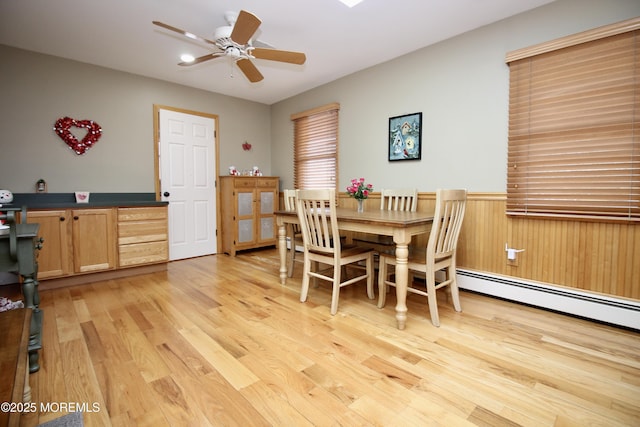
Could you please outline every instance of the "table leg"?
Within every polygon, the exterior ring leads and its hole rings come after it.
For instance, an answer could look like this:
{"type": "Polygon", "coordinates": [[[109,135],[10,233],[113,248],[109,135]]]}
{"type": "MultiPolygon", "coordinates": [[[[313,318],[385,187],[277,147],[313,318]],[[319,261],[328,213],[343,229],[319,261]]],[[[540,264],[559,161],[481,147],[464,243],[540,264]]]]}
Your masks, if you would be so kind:
{"type": "Polygon", "coordinates": [[[286,237],[286,223],[278,223],[278,245],[280,260],[280,270],[279,268],[280,281],[282,285],[285,285],[288,271],[287,270],[286,260],[287,256],[286,237]]]}
{"type": "Polygon", "coordinates": [[[30,327],[29,350],[29,370],[31,373],[39,371],[39,358],[38,351],[42,346],[42,338],[41,334],[42,326],[42,316],[41,311],[38,306],[40,302],[38,287],[38,282],[32,276],[26,275],[22,276],[23,281],[22,288],[23,296],[25,300],[25,307],[32,309],[32,314],[30,327]]]}
{"type": "Polygon", "coordinates": [[[396,291],[397,304],[396,305],[396,316],[398,329],[402,330],[405,328],[405,324],[407,317],[407,308],[406,303],[408,280],[408,244],[404,243],[397,243],[396,248],[396,264],[395,269],[396,291]]]}

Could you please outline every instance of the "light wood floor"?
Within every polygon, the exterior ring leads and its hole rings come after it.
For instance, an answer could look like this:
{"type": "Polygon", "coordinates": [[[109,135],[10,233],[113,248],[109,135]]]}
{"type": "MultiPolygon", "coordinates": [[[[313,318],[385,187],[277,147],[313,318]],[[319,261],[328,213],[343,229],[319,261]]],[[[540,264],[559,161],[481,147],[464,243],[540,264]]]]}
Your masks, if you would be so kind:
{"type": "MultiPolygon", "coordinates": [[[[307,303],[299,303],[300,264],[285,288],[279,284],[277,251],[271,249],[240,254],[234,258],[222,255],[172,262],[166,272],[41,292],[44,329],[40,371],[31,375],[34,402],[56,408],[69,402],[97,411],[84,413],[85,426],[254,426],[416,426],[421,425],[538,426],[640,426],[640,334],[633,332],[465,292],[461,294],[463,313],[455,313],[444,297],[440,301],[441,328],[431,326],[425,301],[417,295],[409,295],[409,317],[404,332],[396,329],[393,293],[382,311],[366,295],[364,284],[342,289],[337,316],[329,315],[330,291],[326,285],[311,289],[307,303]]],[[[34,426],[62,415],[56,411],[24,415],[20,425],[34,426]]]]}

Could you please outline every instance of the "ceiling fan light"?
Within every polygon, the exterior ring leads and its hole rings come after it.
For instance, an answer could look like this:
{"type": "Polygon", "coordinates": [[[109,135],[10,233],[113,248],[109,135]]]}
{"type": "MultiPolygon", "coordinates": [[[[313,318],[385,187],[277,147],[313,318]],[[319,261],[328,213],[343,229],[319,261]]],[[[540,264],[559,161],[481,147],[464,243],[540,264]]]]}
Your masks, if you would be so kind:
{"type": "Polygon", "coordinates": [[[196,58],[192,55],[188,54],[182,54],[180,57],[181,61],[187,63],[193,62],[195,59],[196,58]]]}
{"type": "Polygon", "coordinates": [[[364,0],[338,0],[342,3],[351,8],[355,6],[364,0]]]}
{"type": "Polygon", "coordinates": [[[216,40],[226,38],[230,38],[231,33],[234,27],[230,26],[224,26],[222,27],[218,27],[214,32],[214,36],[213,34],[214,40],[216,40]]]}
{"type": "Polygon", "coordinates": [[[233,46],[231,46],[226,49],[226,54],[236,59],[241,57],[241,51],[237,48],[233,46]]]}

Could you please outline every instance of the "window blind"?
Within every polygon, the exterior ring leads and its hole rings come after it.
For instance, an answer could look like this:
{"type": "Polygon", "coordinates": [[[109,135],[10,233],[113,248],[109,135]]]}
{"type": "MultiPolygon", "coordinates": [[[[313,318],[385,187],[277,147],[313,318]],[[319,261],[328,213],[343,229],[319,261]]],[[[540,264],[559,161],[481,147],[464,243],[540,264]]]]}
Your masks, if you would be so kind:
{"type": "Polygon", "coordinates": [[[515,215],[574,217],[640,221],[640,35],[636,25],[634,30],[612,35],[609,27],[605,37],[558,48],[507,61],[510,69],[510,92],[507,193],[507,214],[515,215]]]}
{"type": "Polygon", "coordinates": [[[338,128],[339,104],[334,103],[290,116],[294,123],[294,188],[301,189],[336,188],[338,160],[338,128]]]}

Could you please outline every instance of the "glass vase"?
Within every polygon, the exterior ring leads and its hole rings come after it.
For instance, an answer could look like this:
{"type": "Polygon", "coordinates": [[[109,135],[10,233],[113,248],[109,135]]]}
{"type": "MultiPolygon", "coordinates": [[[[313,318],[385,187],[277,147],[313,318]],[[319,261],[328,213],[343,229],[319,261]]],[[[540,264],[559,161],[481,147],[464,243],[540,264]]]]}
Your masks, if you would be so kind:
{"type": "Polygon", "coordinates": [[[357,211],[358,213],[362,213],[364,210],[364,206],[363,204],[364,200],[362,199],[357,199],[357,211]]]}

